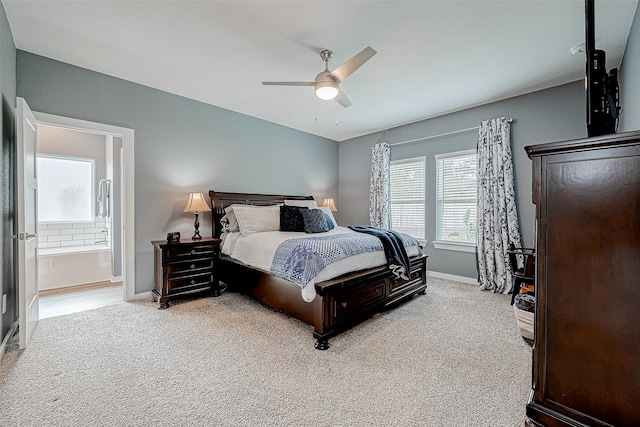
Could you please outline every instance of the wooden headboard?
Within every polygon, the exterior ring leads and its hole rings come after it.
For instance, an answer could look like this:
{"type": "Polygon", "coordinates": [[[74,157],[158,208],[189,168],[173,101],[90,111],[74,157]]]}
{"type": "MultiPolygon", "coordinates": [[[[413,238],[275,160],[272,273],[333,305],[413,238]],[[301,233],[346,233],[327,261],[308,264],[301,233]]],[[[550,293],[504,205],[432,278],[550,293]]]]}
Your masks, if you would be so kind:
{"type": "Polygon", "coordinates": [[[270,195],[262,194],[219,192],[210,189],[209,196],[211,200],[212,216],[212,229],[213,237],[220,237],[222,231],[221,227],[220,220],[224,215],[224,209],[228,206],[234,204],[238,204],[264,206],[279,204],[283,204],[285,199],[290,200],[314,200],[313,196],[270,195]]]}

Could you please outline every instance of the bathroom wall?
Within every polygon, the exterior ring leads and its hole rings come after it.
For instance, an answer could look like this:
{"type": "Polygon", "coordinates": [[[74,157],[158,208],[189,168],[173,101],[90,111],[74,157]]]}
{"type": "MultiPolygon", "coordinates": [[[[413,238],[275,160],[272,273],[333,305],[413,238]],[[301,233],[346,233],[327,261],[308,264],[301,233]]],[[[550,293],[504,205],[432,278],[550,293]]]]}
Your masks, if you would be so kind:
{"type": "Polygon", "coordinates": [[[94,221],[88,222],[54,223],[44,224],[40,223],[38,226],[38,248],[49,248],[75,246],[94,246],[99,242],[109,242],[109,220],[105,218],[95,218],[94,221]]]}

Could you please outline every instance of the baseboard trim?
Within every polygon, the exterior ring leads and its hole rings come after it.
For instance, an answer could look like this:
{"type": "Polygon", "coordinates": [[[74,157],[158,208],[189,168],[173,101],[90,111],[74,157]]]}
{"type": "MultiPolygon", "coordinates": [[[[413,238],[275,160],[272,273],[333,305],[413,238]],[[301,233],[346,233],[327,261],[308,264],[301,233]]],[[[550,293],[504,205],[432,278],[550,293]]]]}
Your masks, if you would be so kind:
{"type": "Polygon", "coordinates": [[[444,273],[432,271],[427,271],[427,276],[437,278],[454,281],[471,284],[475,285],[479,285],[477,278],[472,278],[444,273]]]}
{"type": "Polygon", "coordinates": [[[6,335],[3,339],[1,344],[0,345],[0,361],[1,361],[5,353],[6,349],[6,347],[9,341],[15,334],[18,328],[18,320],[16,320],[12,325],[6,335]]]}
{"type": "Polygon", "coordinates": [[[135,294],[129,299],[126,301],[150,300],[149,301],[152,299],[152,292],[150,291],[146,291],[148,292],[144,292],[135,294]]]}
{"type": "Polygon", "coordinates": [[[84,284],[52,289],[44,290],[39,291],[39,295],[42,296],[54,295],[56,294],[80,291],[100,288],[122,286],[122,284],[120,281],[119,283],[108,280],[108,281],[97,282],[84,284]]]}

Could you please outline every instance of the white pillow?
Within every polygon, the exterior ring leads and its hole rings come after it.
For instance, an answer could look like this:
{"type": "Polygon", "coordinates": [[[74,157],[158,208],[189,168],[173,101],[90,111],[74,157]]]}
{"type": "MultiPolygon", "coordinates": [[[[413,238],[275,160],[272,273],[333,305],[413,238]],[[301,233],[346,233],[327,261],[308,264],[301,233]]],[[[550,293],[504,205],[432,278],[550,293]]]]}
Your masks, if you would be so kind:
{"type": "Polygon", "coordinates": [[[288,206],[307,207],[311,209],[316,208],[318,207],[316,201],[314,200],[293,200],[285,199],[284,202],[285,205],[288,206]]]}
{"type": "Polygon", "coordinates": [[[222,232],[235,232],[239,231],[239,226],[236,217],[234,213],[234,207],[239,206],[244,206],[246,205],[232,204],[224,209],[225,215],[221,218],[220,222],[222,226],[222,232]]]}
{"type": "Polygon", "coordinates": [[[245,237],[256,232],[273,231],[280,231],[280,212],[279,205],[271,206],[247,206],[239,205],[232,208],[238,223],[240,232],[245,237]]]}
{"type": "Polygon", "coordinates": [[[332,211],[331,211],[329,206],[321,206],[317,208],[320,209],[329,216],[334,225],[334,227],[338,226],[337,222],[334,217],[332,211]]]}

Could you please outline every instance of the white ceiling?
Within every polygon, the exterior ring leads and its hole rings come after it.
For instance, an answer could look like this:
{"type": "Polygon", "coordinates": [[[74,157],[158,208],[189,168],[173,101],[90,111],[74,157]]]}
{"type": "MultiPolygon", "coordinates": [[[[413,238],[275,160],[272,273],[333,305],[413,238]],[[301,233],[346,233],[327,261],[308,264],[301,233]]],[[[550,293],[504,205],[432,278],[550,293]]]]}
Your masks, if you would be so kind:
{"type": "MultiPolygon", "coordinates": [[[[264,1],[24,1],[2,0],[17,48],[324,137],[338,141],[580,79],[584,76],[584,54],[571,55],[570,49],[584,41],[584,1],[306,1],[286,2],[264,1]],[[335,68],[368,45],[379,53],[340,85],[354,105],[346,109],[333,101],[318,101],[311,87],[262,86],[261,81],[311,81],[325,67],[318,53],[325,48],[335,52],[329,68],[335,68]]],[[[638,0],[599,0],[595,1],[596,47],[607,52],[607,70],[620,66],[638,0]]]]}

